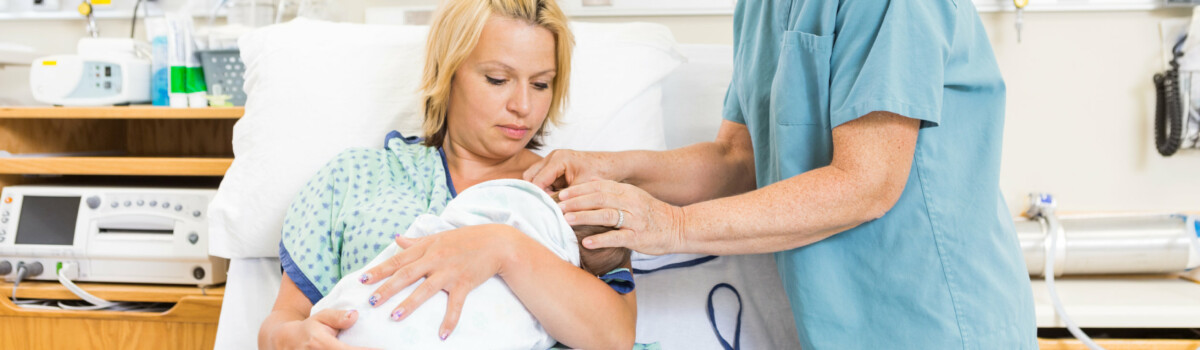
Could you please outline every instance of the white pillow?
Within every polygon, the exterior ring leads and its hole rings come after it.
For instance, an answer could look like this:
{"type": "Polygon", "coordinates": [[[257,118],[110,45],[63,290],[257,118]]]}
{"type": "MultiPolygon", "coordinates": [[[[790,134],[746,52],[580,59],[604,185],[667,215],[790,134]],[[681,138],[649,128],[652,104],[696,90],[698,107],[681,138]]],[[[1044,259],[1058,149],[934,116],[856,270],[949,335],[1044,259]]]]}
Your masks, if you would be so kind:
{"type": "Polygon", "coordinates": [[[248,96],[245,115],[235,124],[233,142],[235,158],[209,208],[210,254],[225,257],[276,257],[284,215],[294,196],[317,170],[343,149],[356,146],[380,148],[387,132],[394,129],[411,136],[420,130],[419,100],[416,91],[423,64],[423,53],[427,27],[342,24],[301,19],[263,28],[244,35],[239,42],[246,68],[244,88],[248,96]]]}
{"type": "Polygon", "coordinates": [[[661,82],[685,60],[669,29],[661,25],[637,22],[616,24],[573,22],[571,27],[576,39],[567,110],[560,126],[548,128],[543,149],[537,152],[544,155],[555,149],[568,149],[598,151],[648,150],[664,150],[666,146],[663,124],[663,95],[661,82]]]}
{"type": "MultiPolygon", "coordinates": [[[[386,132],[397,129],[407,136],[418,135],[422,118],[417,89],[422,68],[427,27],[348,24],[298,19],[288,23],[261,28],[244,36],[239,42],[247,69],[245,90],[248,96],[245,116],[234,126],[234,161],[209,208],[210,254],[231,258],[277,257],[283,217],[294,196],[315,172],[342,149],[357,146],[381,148],[386,132]]],[[[663,149],[666,141],[662,132],[661,81],[683,60],[667,27],[642,23],[614,24],[572,23],[577,42],[568,112],[563,126],[546,139],[546,151],[563,147],[594,150],[663,149]]]]}

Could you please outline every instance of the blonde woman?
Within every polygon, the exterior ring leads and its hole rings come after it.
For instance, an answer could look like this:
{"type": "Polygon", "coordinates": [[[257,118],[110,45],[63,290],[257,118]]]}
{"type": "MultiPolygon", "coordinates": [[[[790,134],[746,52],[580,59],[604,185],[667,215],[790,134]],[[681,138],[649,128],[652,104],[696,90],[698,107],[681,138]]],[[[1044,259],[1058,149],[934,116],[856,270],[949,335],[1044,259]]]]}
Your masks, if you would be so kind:
{"type": "MultiPolygon", "coordinates": [[[[529,150],[538,147],[545,125],[559,120],[565,101],[573,42],[564,15],[552,0],[463,0],[446,2],[435,16],[430,32],[422,90],[425,101],[424,141],[393,133],[387,137],[384,150],[353,149],[342,153],[316,174],[294,201],[286,219],[279,253],[285,274],[273,311],[260,328],[260,348],[341,348],[336,335],[359,320],[355,310],[323,310],[309,317],[312,307],[347,273],[363,267],[421,214],[439,214],[458,192],[490,179],[520,178],[523,172],[541,158],[529,150]]],[[[450,338],[469,292],[491,277],[499,275],[551,336],[567,346],[591,349],[628,349],[633,346],[636,301],[634,292],[620,294],[601,279],[565,261],[511,226],[494,224],[465,227],[418,239],[395,238],[404,251],[360,277],[363,283],[381,285],[366,303],[380,306],[399,291],[424,278],[413,292],[388,315],[400,323],[427,299],[443,291],[448,294],[446,315],[436,337],[450,338]]]]}

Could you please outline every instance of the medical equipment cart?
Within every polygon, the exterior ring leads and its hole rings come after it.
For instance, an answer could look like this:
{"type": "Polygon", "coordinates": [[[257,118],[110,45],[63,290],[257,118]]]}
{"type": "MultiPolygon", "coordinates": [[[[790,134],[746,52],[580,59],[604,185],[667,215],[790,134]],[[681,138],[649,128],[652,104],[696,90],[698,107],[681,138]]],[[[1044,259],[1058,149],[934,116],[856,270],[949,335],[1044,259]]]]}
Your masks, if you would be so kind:
{"type": "MultiPolygon", "coordinates": [[[[163,107],[130,106],[124,107],[76,108],[52,107],[0,107],[0,187],[22,184],[107,186],[161,186],[215,188],[232,162],[233,126],[245,111],[241,108],[203,108],[175,109],[163,107]]],[[[70,348],[107,349],[213,349],[224,290],[223,285],[209,287],[143,284],[79,283],[80,288],[98,297],[114,301],[166,303],[167,309],[161,312],[53,310],[22,308],[11,301],[13,283],[0,280],[0,349],[47,349],[70,348]]],[[[18,299],[79,300],[60,283],[47,281],[24,281],[15,292],[18,299]]]]}

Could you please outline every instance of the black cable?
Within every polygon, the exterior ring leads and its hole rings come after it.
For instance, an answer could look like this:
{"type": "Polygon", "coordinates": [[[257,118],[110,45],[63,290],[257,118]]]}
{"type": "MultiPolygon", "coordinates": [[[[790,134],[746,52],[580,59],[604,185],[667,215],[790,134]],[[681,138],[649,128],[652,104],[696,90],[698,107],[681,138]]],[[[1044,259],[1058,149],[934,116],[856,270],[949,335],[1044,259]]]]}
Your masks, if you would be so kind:
{"type": "Polygon", "coordinates": [[[135,38],[136,27],[137,17],[137,13],[140,6],[144,0],[137,0],[137,1],[133,10],[133,14],[132,18],[131,27],[130,38],[133,39],[135,38]]]}
{"type": "Polygon", "coordinates": [[[1182,110],[1178,59],[1184,55],[1180,47],[1187,37],[1185,35],[1173,50],[1174,56],[1170,62],[1171,68],[1164,73],[1155,74],[1154,79],[1156,94],[1155,137],[1157,151],[1165,157],[1175,154],[1179,149],[1182,142],[1182,123],[1185,111],[1182,110]]]}

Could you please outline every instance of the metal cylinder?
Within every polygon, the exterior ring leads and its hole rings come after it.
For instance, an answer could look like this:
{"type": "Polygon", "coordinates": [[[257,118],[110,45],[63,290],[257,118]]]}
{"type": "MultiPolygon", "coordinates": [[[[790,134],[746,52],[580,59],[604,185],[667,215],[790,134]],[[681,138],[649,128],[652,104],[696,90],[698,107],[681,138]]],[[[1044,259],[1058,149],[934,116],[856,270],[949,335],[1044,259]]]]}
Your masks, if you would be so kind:
{"type": "MultiPolygon", "coordinates": [[[[1197,264],[1193,245],[1198,243],[1193,229],[1183,217],[1175,215],[1154,215],[1150,216],[1084,216],[1059,218],[1061,229],[1055,263],[1055,275],[1118,274],[1144,274],[1167,273],[1182,271],[1197,264]]],[[[1049,225],[1043,220],[1018,220],[1015,224],[1029,274],[1043,277],[1049,240],[1047,232],[1049,225]]]]}

